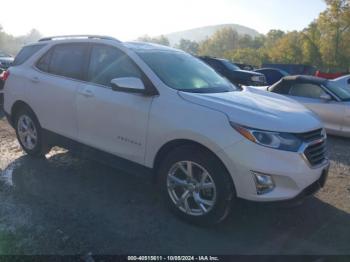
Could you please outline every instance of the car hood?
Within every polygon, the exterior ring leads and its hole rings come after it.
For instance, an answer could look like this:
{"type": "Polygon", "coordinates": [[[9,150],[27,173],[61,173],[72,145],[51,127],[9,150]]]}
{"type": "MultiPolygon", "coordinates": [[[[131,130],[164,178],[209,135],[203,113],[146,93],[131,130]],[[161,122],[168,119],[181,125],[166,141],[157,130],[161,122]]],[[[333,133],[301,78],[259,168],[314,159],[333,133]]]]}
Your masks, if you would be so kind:
{"type": "Polygon", "coordinates": [[[230,121],[245,126],[264,130],[286,132],[301,133],[317,129],[323,127],[318,117],[299,103],[293,100],[277,94],[259,90],[249,91],[249,88],[242,91],[219,93],[212,93],[208,94],[183,92],[179,91],[180,96],[187,101],[225,113],[230,121]]]}

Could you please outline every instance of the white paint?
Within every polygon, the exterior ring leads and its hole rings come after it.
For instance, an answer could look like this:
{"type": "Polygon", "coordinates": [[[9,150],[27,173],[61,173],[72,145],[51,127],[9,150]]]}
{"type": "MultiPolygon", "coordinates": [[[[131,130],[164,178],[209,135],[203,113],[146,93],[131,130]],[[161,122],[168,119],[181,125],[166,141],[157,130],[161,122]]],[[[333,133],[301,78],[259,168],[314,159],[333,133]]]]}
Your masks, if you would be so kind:
{"type": "MultiPolygon", "coordinates": [[[[171,141],[181,139],[191,140],[205,146],[218,156],[222,161],[231,175],[236,187],[238,197],[256,201],[269,201],[291,199],[319,178],[326,164],[311,169],[299,152],[289,152],[261,146],[246,139],[230,125],[230,121],[240,125],[266,131],[300,133],[322,128],[322,124],[313,113],[294,100],[262,91],[248,92],[250,91],[203,94],[183,92],[171,88],[164,83],[137,54],[135,50],[152,50],[156,52],[181,52],[183,51],[147,44],[130,44],[107,40],[89,39],[51,41],[41,50],[22,65],[11,68],[11,73],[5,85],[5,111],[10,112],[14,103],[19,100],[26,102],[35,113],[42,127],[85,144],[148,167],[153,167],[154,160],[161,147],[171,141]],[[48,74],[35,69],[34,64],[53,44],[72,42],[102,43],[122,50],[134,61],[155,86],[159,94],[155,96],[146,96],[139,94],[112,91],[111,88],[48,74]],[[257,195],[254,181],[251,172],[252,170],[262,173],[273,175],[276,185],[276,189],[265,195],[257,195]],[[86,98],[78,93],[83,89],[90,89],[94,95],[86,98]],[[33,77],[46,82],[42,85],[32,81],[33,77]]],[[[204,72],[212,74],[209,67],[196,64],[204,72]]],[[[6,176],[12,176],[11,170],[6,176]]]]}

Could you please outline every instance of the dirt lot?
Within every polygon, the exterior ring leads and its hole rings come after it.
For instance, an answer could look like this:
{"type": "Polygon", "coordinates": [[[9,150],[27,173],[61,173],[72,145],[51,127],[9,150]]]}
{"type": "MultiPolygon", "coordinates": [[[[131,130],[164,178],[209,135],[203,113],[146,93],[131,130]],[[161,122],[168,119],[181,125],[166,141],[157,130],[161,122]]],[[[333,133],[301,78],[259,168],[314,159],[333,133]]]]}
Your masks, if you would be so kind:
{"type": "Polygon", "coordinates": [[[164,208],[151,178],[142,174],[130,175],[89,160],[80,159],[63,150],[55,149],[47,156],[47,160],[35,160],[24,155],[16,141],[14,133],[0,112],[0,254],[89,254],[198,254],[350,254],[350,140],[331,137],[329,141],[331,164],[330,176],[325,188],[314,197],[310,198],[301,206],[290,208],[265,207],[243,203],[224,224],[211,228],[200,228],[185,224],[177,219],[164,208]]]}

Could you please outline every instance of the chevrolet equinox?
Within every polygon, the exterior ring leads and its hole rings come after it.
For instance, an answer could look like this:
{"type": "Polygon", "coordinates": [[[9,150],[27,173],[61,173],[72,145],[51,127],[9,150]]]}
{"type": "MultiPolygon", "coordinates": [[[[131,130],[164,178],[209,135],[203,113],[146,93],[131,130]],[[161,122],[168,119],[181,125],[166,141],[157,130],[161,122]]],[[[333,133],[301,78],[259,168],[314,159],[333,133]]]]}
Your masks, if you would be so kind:
{"type": "Polygon", "coordinates": [[[226,80],[198,58],[179,50],[154,44],[135,42],[121,42],[114,38],[101,36],[66,36],[45,38],[24,47],[17,56],[12,67],[4,75],[4,109],[9,122],[14,127],[19,142],[26,153],[33,156],[43,156],[55,145],[69,148],[80,148],[82,153],[91,153],[109,163],[127,167],[129,171],[143,170],[155,174],[159,183],[159,190],[168,206],[178,215],[190,222],[200,224],[211,224],[221,222],[234,207],[238,198],[258,202],[271,202],[292,200],[312,194],[325,184],[329,165],[326,153],[326,134],[320,121],[315,115],[300,104],[286,97],[262,91],[256,92],[242,91],[226,80]]]}

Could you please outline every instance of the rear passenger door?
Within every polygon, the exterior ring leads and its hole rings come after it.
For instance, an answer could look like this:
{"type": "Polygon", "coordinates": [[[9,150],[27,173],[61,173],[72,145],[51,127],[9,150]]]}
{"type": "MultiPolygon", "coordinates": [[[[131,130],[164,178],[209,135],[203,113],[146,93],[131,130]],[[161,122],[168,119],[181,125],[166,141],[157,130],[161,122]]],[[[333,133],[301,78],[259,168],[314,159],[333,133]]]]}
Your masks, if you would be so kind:
{"type": "Polygon", "coordinates": [[[110,83],[112,79],[122,77],[136,77],[142,79],[143,74],[133,61],[122,51],[116,47],[102,44],[94,44],[91,49],[90,61],[87,76],[87,82],[81,85],[78,92],[77,101],[77,117],[79,125],[79,138],[85,144],[141,164],[144,162],[144,158],[149,115],[151,104],[153,98],[141,94],[113,91],[110,83]]]}
{"type": "Polygon", "coordinates": [[[67,44],[58,44],[53,47],[40,58],[36,65],[36,69],[30,77],[29,82],[31,86],[30,95],[31,102],[43,128],[44,128],[59,134],[70,138],[77,139],[78,133],[76,115],[76,95],[78,87],[81,83],[88,58],[89,45],[86,43],[71,43],[67,44]]]}

